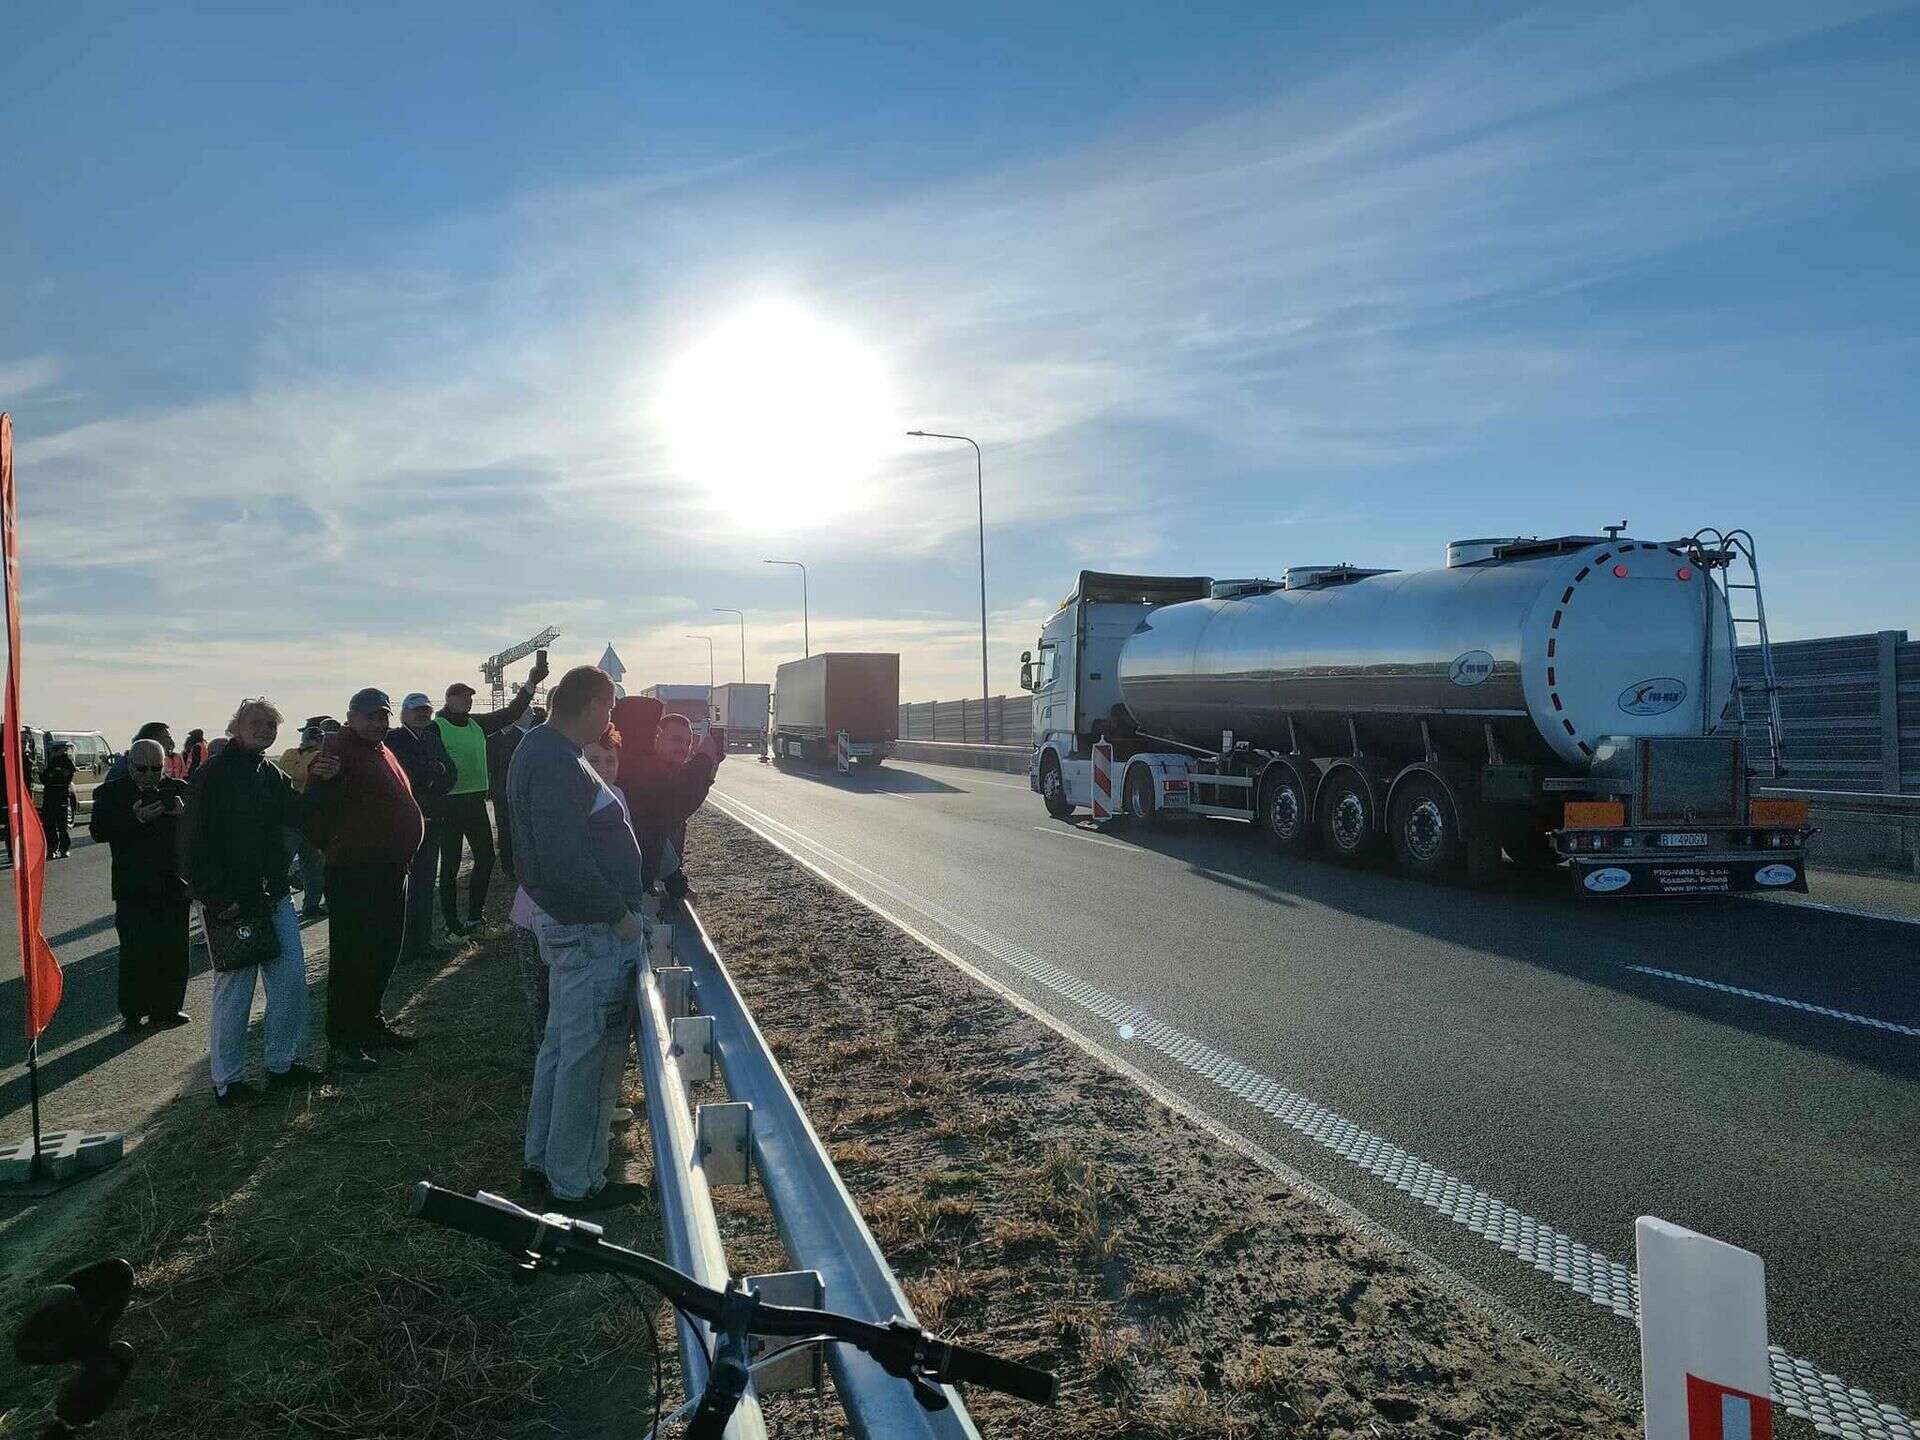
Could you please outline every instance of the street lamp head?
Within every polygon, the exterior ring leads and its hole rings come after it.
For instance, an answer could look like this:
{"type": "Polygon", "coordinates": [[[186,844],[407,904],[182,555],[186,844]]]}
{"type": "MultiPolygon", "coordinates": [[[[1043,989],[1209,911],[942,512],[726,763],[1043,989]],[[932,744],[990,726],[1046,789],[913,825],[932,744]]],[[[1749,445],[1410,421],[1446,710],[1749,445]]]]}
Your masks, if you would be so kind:
{"type": "Polygon", "coordinates": [[[907,435],[915,437],[926,437],[928,432],[916,429],[906,432],[907,435]]]}

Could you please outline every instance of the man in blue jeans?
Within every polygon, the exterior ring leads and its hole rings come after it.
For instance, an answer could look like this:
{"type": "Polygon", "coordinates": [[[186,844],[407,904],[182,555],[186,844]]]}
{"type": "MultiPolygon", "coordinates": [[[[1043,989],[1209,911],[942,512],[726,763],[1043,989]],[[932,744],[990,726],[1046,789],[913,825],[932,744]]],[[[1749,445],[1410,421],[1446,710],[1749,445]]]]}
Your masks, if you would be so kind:
{"type": "Polygon", "coordinates": [[[550,691],[548,723],[528,733],[515,751],[507,781],[518,873],[531,905],[529,919],[549,976],[549,1013],[537,1056],[524,1150],[526,1188],[545,1185],[545,1204],[562,1212],[597,1211],[636,1201],[645,1195],[645,1186],[607,1181],[609,1130],[627,1054],[633,985],[649,939],[651,925],[640,912],[644,893],[640,850],[620,801],[584,761],[583,749],[607,730],[615,697],[612,680],[594,667],[577,667],[550,691]]]}
{"type": "MultiPolygon", "coordinates": [[[[285,831],[302,826],[306,806],[285,775],[265,756],[277,737],[282,715],[268,700],[243,700],[228,727],[228,743],[197,772],[187,805],[186,876],[192,896],[210,916],[249,915],[273,928],[280,953],[261,964],[215,973],[209,1041],[209,1064],[215,1099],[225,1108],[259,1097],[240,1080],[246,1068],[246,1031],[257,980],[266,991],[265,1058],[268,1085],[275,1088],[321,1080],[322,1073],[295,1060],[305,1030],[307,987],[299,921],[291,904],[285,831]]],[[[339,760],[323,756],[310,767],[313,779],[332,779],[338,772],[339,760]]]]}

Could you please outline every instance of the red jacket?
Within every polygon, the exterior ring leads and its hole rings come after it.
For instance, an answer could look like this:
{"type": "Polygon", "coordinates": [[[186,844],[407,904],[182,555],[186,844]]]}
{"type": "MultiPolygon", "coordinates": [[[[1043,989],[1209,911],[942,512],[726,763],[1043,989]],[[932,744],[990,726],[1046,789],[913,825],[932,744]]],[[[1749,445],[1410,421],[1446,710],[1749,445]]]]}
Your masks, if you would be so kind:
{"type": "Polygon", "coordinates": [[[408,865],[424,839],[424,821],[406,774],[385,744],[365,742],[344,728],[326,738],[321,753],[341,760],[341,772],[331,780],[310,780],[307,791],[310,808],[306,833],[322,848],[328,865],[408,865]]]}

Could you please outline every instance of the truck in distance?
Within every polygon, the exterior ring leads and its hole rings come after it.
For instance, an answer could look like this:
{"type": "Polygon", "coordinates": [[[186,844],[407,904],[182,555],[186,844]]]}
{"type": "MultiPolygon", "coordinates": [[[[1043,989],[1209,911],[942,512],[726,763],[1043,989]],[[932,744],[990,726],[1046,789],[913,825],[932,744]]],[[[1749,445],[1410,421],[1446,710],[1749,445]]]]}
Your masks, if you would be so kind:
{"type": "Polygon", "coordinates": [[[741,749],[758,753],[765,751],[768,737],[770,706],[770,687],[763,683],[730,683],[716,686],[710,695],[709,720],[724,729],[729,750],[741,749]]]}
{"type": "Polygon", "coordinates": [[[898,738],[899,662],[898,653],[864,652],[831,652],[779,665],[773,698],[772,743],[775,760],[798,759],[817,765],[836,763],[843,734],[849,766],[876,767],[892,752],[898,738]]]}
{"type": "Polygon", "coordinates": [[[1395,572],[1344,565],[1291,567],[1276,581],[1084,573],[1022,661],[1022,685],[1034,694],[1030,783],[1057,819],[1099,802],[1116,817],[1145,823],[1176,813],[1250,820],[1283,852],[1359,863],[1385,850],[1412,876],[1491,878],[1502,852],[1524,868],[1567,867],[1581,895],[1666,895],[1806,889],[1807,804],[1759,793],[1780,772],[1779,710],[1752,540],[1745,531],[1704,531],[1674,542],[1632,540],[1615,527],[1603,535],[1466,540],[1450,545],[1444,568],[1395,572]],[[1759,664],[1742,676],[1735,655],[1740,643],[1755,646],[1759,664]]]}
{"type": "Polygon", "coordinates": [[[641,694],[645,697],[661,701],[664,713],[678,714],[688,718],[697,739],[705,736],[709,723],[709,687],[705,685],[687,684],[656,684],[646,688],[641,694]]]}

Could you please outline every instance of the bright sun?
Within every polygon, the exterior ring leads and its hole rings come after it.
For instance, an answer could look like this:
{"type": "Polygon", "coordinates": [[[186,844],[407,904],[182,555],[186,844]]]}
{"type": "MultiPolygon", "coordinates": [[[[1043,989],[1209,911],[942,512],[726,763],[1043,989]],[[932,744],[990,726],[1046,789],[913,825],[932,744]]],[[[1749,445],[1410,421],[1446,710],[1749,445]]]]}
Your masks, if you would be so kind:
{"type": "Polygon", "coordinates": [[[735,312],[673,363],[666,375],[656,410],[677,474],[696,485],[734,525],[751,530],[788,530],[834,518],[856,507],[883,456],[898,440],[889,379],[878,357],[851,333],[792,301],[768,299],[735,312]]]}

